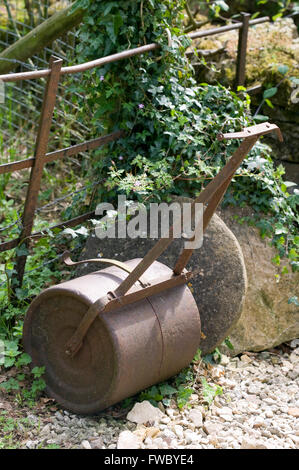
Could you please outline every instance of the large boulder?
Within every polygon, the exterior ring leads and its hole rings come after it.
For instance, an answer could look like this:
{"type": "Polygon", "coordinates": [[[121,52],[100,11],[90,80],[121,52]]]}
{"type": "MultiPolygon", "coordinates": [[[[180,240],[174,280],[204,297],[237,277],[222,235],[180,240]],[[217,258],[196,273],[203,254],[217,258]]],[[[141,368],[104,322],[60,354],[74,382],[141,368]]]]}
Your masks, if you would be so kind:
{"type": "MultiPolygon", "coordinates": [[[[211,351],[225,339],[230,329],[237,321],[241,313],[246,291],[246,274],[244,262],[241,250],[236,238],[219,216],[214,215],[204,236],[203,246],[195,251],[189,263],[188,268],[197,273],[192,280],[191,288],[200,312],[202,327],[202,337],[199,346],[203,354],[211,351]]],[[[80,259],[96,258],[99,254],[106,258],[112,258],[124,261],[138,257],[143,257],[158,240],[149,238],[129,239],[99,239],[94,235],[89,237],[80,259]]],[[[175,239],[170,246],[158,259],[169,267],[173,267],[183,246],[183,240],[175,239]]],[[[100,269],[97,264],[86,264],[79,267],[76,275],[83,275],[89,272],[100,269]]]]}
{"type": "Polygon", "coordinates": [[[248,287],[241,315],[229,336],[234,348],[233,355],[246,350],[253,351],[259,351],[274,347],[282,343],[299,337],[299,308],[293,303],[288,303],[288,299],[295,296],[299,297],[299,273],[293,273],[287,261],[283,260],[283,265],[288,267],[289,273],[276,277],[279,273],[279,268],[270,261],[277,253],[274,247],[270,246],[269,240],[261,238],[256,228],[237,221],[242,217],[251,215],[252,211],[248,208],[234,208],[230,207],[221,211],[221,216],[238,240],[243,253],[248,280],[248,287]]]}

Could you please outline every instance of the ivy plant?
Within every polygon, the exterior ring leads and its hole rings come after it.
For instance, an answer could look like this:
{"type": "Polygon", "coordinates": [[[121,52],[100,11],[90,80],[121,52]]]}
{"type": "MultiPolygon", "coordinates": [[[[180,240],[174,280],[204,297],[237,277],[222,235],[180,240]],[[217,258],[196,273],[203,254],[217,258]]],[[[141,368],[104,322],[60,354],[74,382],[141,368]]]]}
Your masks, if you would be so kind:
{"type": "MultiPolygon", "coordinates": [[[[250,98],[244,93],[242,99],[235,93],[223,87],[194,82],[192,66],[188,63],[185,53],[190,44],[190,39],[183,32],[184,1],[163,0],[133,1],[127,0],[122,2],[78,0],[73,8],[85,7],[87,12],[79,32],[78,56],[81,62],[155,42],[161,47],[157,50],[122,61],[114,62],[84,74],[79,91],[85,94],[84,102],[80,103],[82,111],[81,119],[89,119],[91,136],[117,129],[125,130],[125,137],[108,147],[106,151],[100,150],[92,163],[90,173],[103,176],[105,183],[94,199],[94,205],[102,199],[113,201],[117,194],[122,193],[133,199],[145,202],[156,201],[169,201],[172,195],[196,196],[226,162],[238,144],[233,141],[219,142],[216,138],[218,132],[236,131],[255,122],[250,113],[250,98]],[[171,44],[166,33],[167,28],[171,34],[171,44]]],[[[249,220],[258,226],[263,237],[270,237],[279,252],[274,262],[279,265],[282,256],[287,256],[294,270],[298,269],[298,228],[298,216],[296,211],[299,195],[288,193],[288,185],[282,178],[284,172],[281,165],[276,169],[270,156],[270,148],[259,140],[238,171],[224,199],[224,203],[242,206],[249,204],[257,214],[249,220]]]]}

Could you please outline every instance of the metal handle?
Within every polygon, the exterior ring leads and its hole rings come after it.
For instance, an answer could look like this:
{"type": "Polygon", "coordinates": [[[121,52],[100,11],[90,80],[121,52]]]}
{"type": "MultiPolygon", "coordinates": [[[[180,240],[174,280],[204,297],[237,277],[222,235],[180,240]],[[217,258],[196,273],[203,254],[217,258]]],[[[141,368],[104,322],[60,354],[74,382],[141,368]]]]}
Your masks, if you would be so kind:
{"type": "MultiPolygon", "coordinates": [[[[125,271],[130,274],[133,270],[134,269],[130,267],[124,263],[120,261],[112,259],[100,258],[83,260],[75,262],[72,261],[70,257],[70,253],[69,251],[65,251],[62,255],[62,259],[64,263],[68,266],[74,266],[87,263],[98,263],[109,264],[117,267],[125,271]]],[[[136,280],[139,281],[142,286],[142,287],[146,287],[150,285],[149,281],[144,278],[143,276],[136,280]]]]}

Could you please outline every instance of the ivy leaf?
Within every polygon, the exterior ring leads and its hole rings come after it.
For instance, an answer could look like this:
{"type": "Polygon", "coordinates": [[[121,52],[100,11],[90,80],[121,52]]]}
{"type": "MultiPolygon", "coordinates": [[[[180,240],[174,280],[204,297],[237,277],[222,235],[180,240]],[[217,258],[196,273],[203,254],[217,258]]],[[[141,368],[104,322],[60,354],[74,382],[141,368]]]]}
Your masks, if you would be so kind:
{"type": "Polygon", "coordinates": [[[284,75],[288,72],[289,68],[287,65],[280,65],[277,70],[279,70],[277,71],[284,75]]]}
{"type": "Polygon", "coordinates": [[[299,85],[299,78],[295,77],[290,77],[290,81],[291,81],[297,85],[299,85]]]}
{"type": "Polygon", "coordinates": [[[269,116],[257,114],[257,115],[254,116],[254,119],[257,121],[263,122],[268,120],[269,118],[269,116]]]}
{"type": "Polygon", "coordinates": [[[222,0],[219,0],[215,2],[221,9],[225,11],[229,11],[229,6],[226,2],[222,0]]]}
{"type": "Polygon", "coordinates": [[[278,90],[277,87],[273,87],[271,88],[270,88],[264,91],[263,96],[264,99],[270,98],[276,94],[278,90]]]}
{"type": "Polygon", "coordinates": [[[17,256],[26,256],[30,253],[29,252],[25,245],[22,245],[16,249],[16,252],[17,256]]]}
{"type": "Polygon", "coordinates": [[[70,228],[65,228],[67,229],[64,229],[62,233],[66,235],[71,235],[73,239],[77,237],[78,236],[75,230],[74,230],[70,228]]]}
{"type": "Polygon", "coordinates": [[[159,387],[161,395],[165,396],[170,395],[170,396],[178,392],[177,391],[174,387],[173,387],[167,384],[163,384],[159,387]]]}
{"type": "Polygon", "coordinates": [[[75,234],[84,235],[82,236],[87,237],[89,234],[89,232],[87,228],[82,226],[83,227],[81,227],[75,231],[77,233],[75,234]]]}

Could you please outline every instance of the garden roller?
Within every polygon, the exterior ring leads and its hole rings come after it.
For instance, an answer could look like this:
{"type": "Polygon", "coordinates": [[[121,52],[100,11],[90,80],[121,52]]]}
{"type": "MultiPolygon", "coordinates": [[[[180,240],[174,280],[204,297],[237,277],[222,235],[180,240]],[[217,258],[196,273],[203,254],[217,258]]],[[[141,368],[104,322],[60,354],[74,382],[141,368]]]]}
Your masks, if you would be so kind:
{"type": "MultiPolygon", "coordinates": [[[[108,267],[48,288],[33,300],[26,315],[23,332],[24,349],[32,357],[32,366],[45,366],[46,392],[65,408],[80,414],[94,414],[148,387],[174,376],[191,362],[199,347],[201,334],[200,314],[188,284],[193,274],[185,269],[194,249],[183,248],[173,269],[156,260],[175,238],[172,226],[166,237],[161,237],[144,257],[123,262],[104,258],[72,262],[68,252],[63,254],[64,262],[70,266],[88,262],[107,263],[108,267]]],[[[279,128],[275,124],[263,123],[246,128],[240,132],[217,135],[218,140],[229,139],[243,139],[239,147],[219,173],[192,202],[193,209],[196,203],[203,203],[202,229],[205,230],[241,162],[257,141],[259,136],[274,131],[282,138],[279,128]]],[[[189,222],[194,223],[194,211],[192,209],[189,222]]]]}

